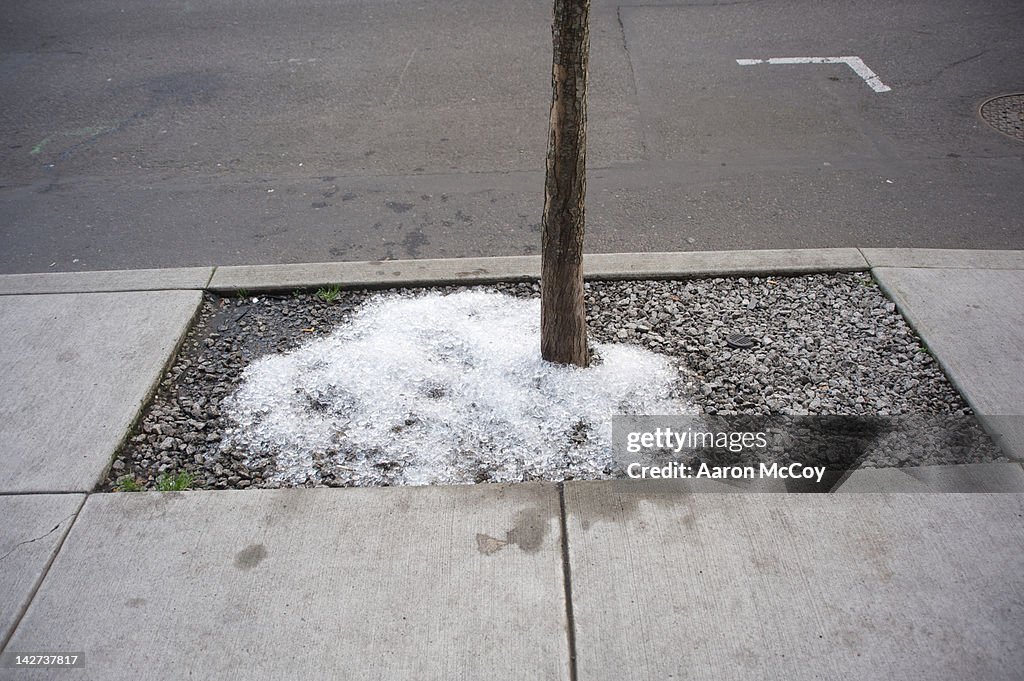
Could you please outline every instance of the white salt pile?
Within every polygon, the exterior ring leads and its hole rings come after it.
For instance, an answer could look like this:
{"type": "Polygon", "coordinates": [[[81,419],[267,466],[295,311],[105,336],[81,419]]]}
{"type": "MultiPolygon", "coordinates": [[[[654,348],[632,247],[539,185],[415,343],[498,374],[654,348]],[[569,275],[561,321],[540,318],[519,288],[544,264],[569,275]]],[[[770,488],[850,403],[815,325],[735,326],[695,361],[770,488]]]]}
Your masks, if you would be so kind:
{"type": "Polygon", "coordinates": [[[348,324],[289,353],[264,357],[248,366],[238,391],[225,402],[226,415],[236,422],[222,446],[247,453],[250,460],[272,458],[282,484],[317,483],[329,475],[340,484],[358,485],[460,483],[604,477],[612,467],[611,418],[614,414],[691,414],[695,410],[669,396],[679,372],[667,358],[635,346],[596,344],[600,362],[585,370],[542,362],[539,349],[540,302],[474,289],[447,295],[432,293],[416,297],[389,294],[375,298],[356,311],[348,324]]]}

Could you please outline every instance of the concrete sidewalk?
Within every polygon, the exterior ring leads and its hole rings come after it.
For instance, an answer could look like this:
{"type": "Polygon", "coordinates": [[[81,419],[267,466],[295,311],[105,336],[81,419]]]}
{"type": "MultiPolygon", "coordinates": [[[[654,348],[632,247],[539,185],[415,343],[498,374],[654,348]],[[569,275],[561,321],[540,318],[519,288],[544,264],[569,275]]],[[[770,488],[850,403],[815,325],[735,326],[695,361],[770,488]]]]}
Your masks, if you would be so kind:
{"type": "MultiPolygon", "coordinates": [[[[325,285],[379,286],[474,283],[537,278],[539,258],[507,258],[0,276],[0,516],[0,642],[6,658],[14,653],[83,653],[84,667],[59,671],[61,678],[114,679],[255,678],[554,679],[779,678],[1019,679],[1024,659],[1024,468],[1018,463],[855,472],[832,495],[708,494],[606,483],[376,489],[312,489],[94,495],[119,442],[160,380],[200,303],[202,289],[251,291],[325,285]]],[[[594,255],[585,264],[591,278],[671,277],[870,270],[966,398],[1016,462],[1024,457],[1024,252],[893,249],[835,249],[819,251],[594,255]]],[[[52,678],[58,672],[0,666],[0,679],[52,678]]]]}

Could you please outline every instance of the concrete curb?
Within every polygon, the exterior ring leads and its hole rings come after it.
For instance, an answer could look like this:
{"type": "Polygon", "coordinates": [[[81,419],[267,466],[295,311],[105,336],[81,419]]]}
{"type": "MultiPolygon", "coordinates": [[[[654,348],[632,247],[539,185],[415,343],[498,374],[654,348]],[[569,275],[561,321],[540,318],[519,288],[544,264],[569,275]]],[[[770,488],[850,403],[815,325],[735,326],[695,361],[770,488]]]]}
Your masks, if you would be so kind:
{"type": "MultiPolygon", "coordinates": [[[[0,275],[0,295],[15,295],[163,290],[209,290],[217,292],[290,290],[336,285],[346,288],[375,288],[486,284],[511,281],[535,281],[540,278],[541,256],[506,256],[495,257],[204,267],[76,272],[35,273],[0,275]]],[[[1024,251],[927,249],[834,248],[658,253],[586,254],[584,261],[585,277],[590,280],[642,279],[786,275],[869,270],[884,267],[931,268],[1024,269],[1024,251]]]]}
{"type": "Polygon", "coordinates": [[[214,267],[190,267],[184,268],[126,270],[13,274],[0,276],[0,295],[15,295],[73,293],[122,292],[153,290],[201,290],[206,288],[213,274],[214,267]]]}
{"type": "MultiPolygon", "coordinates": [[[[260,291],[333,285],[349,288],[382,288],[396,286],[425,286],[483,284],[507,281],[535,281],[540,278],[541,256],[513,256],[509,257],[422,260],[324,263],[286,265],[218,267],[208,287],[215,291],[260,291]]],[[[588,254],[584,257],[585,277],[590,280],[786,274],[868,270],[868,263],[856,248],[818,249],[658,253],[588,254]]]]}
{"type": "Polygon", "coordinates": [[[210,291],[231,292],[240,290],[264,291],[336,285],[346,288],[383,288],[395,286],[427,286],[457,284],[482,284],[506,281],[529,281],[538,279],[540,274],[540,256],[513,256],[508,257],[319,263],[218,267],[209,285],[210,291]]]}
{"type": "MultiPolygon", "coordinates": [[[[541,256],[506,256],[499,257],[315,263],[77,272],[65,272],[0,275],[0,295],[109,292],[184,289],[205,289],[220,292],[285,290],[335,285],[347,288],[375,288],[487,284],[512,281],[536,281],[540,279],[541,256]]],[[[803,274],[842,271],[864,271],[870,267],[857,248],[815,249],[604,254],[587,254],[584,261],[585,277],[592,280],[613,279],[803,274]]]]}

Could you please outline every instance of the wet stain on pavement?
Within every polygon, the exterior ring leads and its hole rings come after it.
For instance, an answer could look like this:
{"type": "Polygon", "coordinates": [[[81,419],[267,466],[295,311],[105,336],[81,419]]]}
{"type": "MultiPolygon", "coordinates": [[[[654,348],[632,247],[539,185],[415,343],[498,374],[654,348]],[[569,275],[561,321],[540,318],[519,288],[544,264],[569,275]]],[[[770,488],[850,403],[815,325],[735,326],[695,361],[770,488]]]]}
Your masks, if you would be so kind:
{"type": "Polygon", "coordinates": [[[235,567],[240,569],[247,570],[257,567],[265,558],[267,555],[266,547],[262,544],[253,544],[242,550],[235,556],[234,563],[235,567]]]}
{"type": "Polygon", "coordinates": [[[201,71],[186,71],[167,74],[147,79],[140,86],[147,91],[157,105],[173,105],[183,107],[209,103],[216,92],[222,88],[222,78],[210,73],[201,71]]]}
{"type": "Polygon", "coordinates": [[[550,520],[556,516],[551,510],[543,507],[525,508],[517,514],[513,527],[505,533],[505,538],[498,538],[482,533],[476,533],[475,540],[478,551],[485,555],[492,555],[500,551],[509,545],[517,546],[526,553],[534,553],[541,549],[550,528],[550,520]]]}
{"type": "Polygon", "coordinates": [[[420,247],[430,244],[428,237],[418,228],[407,233],[403,239],[402,244],[409,256],[413,258],[420,258],[420,247]]]}
{"type": "Polygon", "coordinates": [[[410,203],[406,203],[389,201],[385,201],[385,206],[387,207],[396,213],[403,213],[408,211],[412,209],[414,205],[410,203]]]}
{"type": "Polygon", "coordinates": [[[676,519],[683,530],[693,530],[696,524],[692,492],[687,491],[677,480],[611,480],[593,484],[602,490],[602,496],[606,497],[606,503],[588,505],[586,514],[579,519],[581,529],[586,532],[595,524],[601,522],[619,523],[636,517],[640,512],[641,502],[665,509],[678,509],[683,506],[686,512],[676,519]]]}
{"type": "Polygon", "coordinates": [[[65,350],[58,354],[56,358],[59,363],[73,363],[79,360],[79,354],[73,350],[65,350]]]}

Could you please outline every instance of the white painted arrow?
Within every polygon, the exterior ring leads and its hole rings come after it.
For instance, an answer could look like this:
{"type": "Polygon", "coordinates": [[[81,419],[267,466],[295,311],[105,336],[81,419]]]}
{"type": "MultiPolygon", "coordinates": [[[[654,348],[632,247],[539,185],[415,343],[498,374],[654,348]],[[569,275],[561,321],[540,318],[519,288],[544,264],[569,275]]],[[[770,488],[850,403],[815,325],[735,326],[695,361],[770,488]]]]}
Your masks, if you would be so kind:
{"type": "Polygon", "coordinates": [[[858,75],[877,93],[891,91],[890,87],[881,82],[878,76],[857,56],[844,56],[842,57],[801,57],[758,59],[735,59],[739,65],[746,66],[766,63],[772,65],[805,64],[846,64],[858,75]]]}

